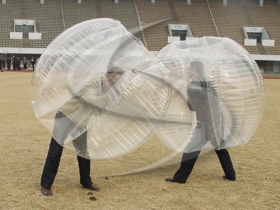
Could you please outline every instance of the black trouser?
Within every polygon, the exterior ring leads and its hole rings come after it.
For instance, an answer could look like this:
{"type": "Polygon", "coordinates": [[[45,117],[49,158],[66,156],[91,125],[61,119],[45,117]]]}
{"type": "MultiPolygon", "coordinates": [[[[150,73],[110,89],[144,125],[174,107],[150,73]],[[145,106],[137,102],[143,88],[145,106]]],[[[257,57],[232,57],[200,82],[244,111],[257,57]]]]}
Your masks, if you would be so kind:
{"type": "MultiPolygon", "coordinates": [[[[182,182],[186,182],[191,172],[200,153],[200,151],[194,151],[196,152],[187,153],[183,153],[180,167],[176,173],[174,175],[174,179],[178,180],[182,182]]],[[[215,150],[226,177],[230,179],[235,179],[235,171],[229,154],[227,150],[226,149],[222,149],[220,150],[215,150]]]]}
{"type": "MultiPolygon", "coordinates": [[[[49,189],[51,188],[58,170],[59,165],[61,156],[63,151],[63,146],[62,146],[52,137],[49,148],[48,154],[45,163],[41,179],[41,186],[49,189]]],[[[86,187],[90,185],[92,183],[90,175],[90,160],[79,156],[77,156],[77,159],[79,164],[80,180],[80,184],[86,187]]],[[[56,133],[56,127],[59,127],[61,133],[67,133],[64,131],[71,131],[73,128],[75,124],[71,120],[61,113],[56,114],[56,121],[63,119],[63,125],[65,125],[65,129],[64,130],[59,126],[55,123],[54,133],[56,133]]],[[[86,142],[86,132],[80,136],[80,137],[73,141],[74,146],[78,145],[82,145],[78,142],[86,142]]],[[[83,147],[85,146],[85,143],[82,143],[83,147]]],[[[85,149],[79,149],[79,151],[85,149]]],[[[58,124],[61,125],[62,123],[58,124]]]]}
{"type": "MultiPolygon", "coordinates": [[[[175,173],[173,178],[182,182],[186,182],[193,168],[203,146],[209,141],[210,141],[213,146],[216,147],[216,140],[214,132],[213,134],[213,129],[209,123],[198,122],[198,124],[195,129],[193,135],[192,139],[188,145],[187,146],[186,150],[195,151],[193,152],[187,152],[183,153],[180,167],[176,173],[175,173]]],[[[221,149],[219,150],[215,150],[226,177],[229,179],[235,179],[235,171],[229,154],[227,150],[225,149],[221,149]]],[[[224,146],[225,143],[222,138],[219,144],[224,146]]]]}

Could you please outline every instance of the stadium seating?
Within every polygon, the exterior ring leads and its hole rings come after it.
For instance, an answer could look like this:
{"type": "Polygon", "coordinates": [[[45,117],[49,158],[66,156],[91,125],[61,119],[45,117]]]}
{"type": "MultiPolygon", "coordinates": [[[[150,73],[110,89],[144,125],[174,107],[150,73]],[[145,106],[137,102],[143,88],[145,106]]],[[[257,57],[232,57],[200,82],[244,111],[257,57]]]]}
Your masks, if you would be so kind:
{"type": "Polygon", "coordinates": [[[224,6],[221,0],[213,0],[209,1],[210,8],[215,22],[212,19],[207,2],[203,0],[192,1],[190,5],[181,0],[158,0],[153,5],[150,0],[120,0],[118,4],[110,0],[82,0],[81,5],[74,0],[47,0],[42,4],[35,0],[23,0],[17,1],[11,0],[7,0],[6,4],[2,4],[0,9],[2,20],[0,24],[1,29],[0,34],[0,47],[33,48],[45,48],[58,35],[66,29],[78,23],[89,19],[107,17],[120,20],[125,27],[135,33],[135,36],[144,42],[150,51],[158,51],[167,44],[168,28],[168,24],[175,23],[188,24],[194,37],[211,36],[215,36],[228,37],[233,39],[248,50],[251,54],[274,55],[280,55],[280,49],[279,44],[280,24],[280,7],[277,0],[266,0],[263,7],[260,7],[257,0],[242,0],[228,1],[227,6],[224,6]],[[24,19],[35,20],[37,31],[42,33],[42,40],[31,40],[25,37],[21,40],[9,38],[9,33],[14,30],[14,19],[24,19]],[[244,36],[242,28],[245,26],[250,27],[264,27],[271,39],[275,40],[275,47],[270,47],[264,46],[260,43],[255,46],[244,46],[244,36]],[[140,28],[144,29],[142,34],[140,28]]]}

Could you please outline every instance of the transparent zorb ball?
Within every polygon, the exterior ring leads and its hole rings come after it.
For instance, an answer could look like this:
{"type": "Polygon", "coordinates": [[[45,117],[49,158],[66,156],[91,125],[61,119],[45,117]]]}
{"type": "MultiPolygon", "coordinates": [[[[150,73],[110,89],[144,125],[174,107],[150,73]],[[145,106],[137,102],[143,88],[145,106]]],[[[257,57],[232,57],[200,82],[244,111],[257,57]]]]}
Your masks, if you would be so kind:
{"type": "Polygon", "coordinates": [[[84,157],[90,159],[103,159],[116,157],[131,152],[141,145],[154,133],[166,112],[170,99],[169,71],[144,47],[142,43],[131,34],[127,30],[119,21],[105,18],[86,21],[78,24],[61,33],[46,49],[40,58],[32,79],[32,99],[33,109],[36,116],[52,135],[58,143],[84,157]],[[109,88],[104,83],[108,70],[117,67],[124,72],[118,80],[109,88]]]}
{"type": "MultiPolygon", "coordinates": [[[[229,38],[207,37],[204,37],[195,39],[171,43],[162,49],[157,56],[170,71],[170,78],[172,90],[172,95],[170,105],[162,125],[157,131],[158,136],[164,144],[176,151],[193,152],[203,148],[214,149],[220,149],[243,145],[247,143],[257,128],[262,117],[264,105],[264,82],[259,68],[256,63],[245,49],[237,43],[229,38]],[[204,71],[203,76],[207,86],[204,91],[207,95],[207,100],[202,100],[198,106],[205,106],[198,111],[192,111],[182,105],[188,102],[187,88],[193,79],[188,78],[187,73],[191,62],[198,61],[202,63],[204,67],[204,71]],[[174,96],[174,89],[181,97],[177,97],[178,101],[172,105],[174,96]],[[203,117],[198,118],[198,115],[203,116],[209,115],[208,120],[203,117]]],[[[198,85],[197,89],[202,89],[198,85]]]]}

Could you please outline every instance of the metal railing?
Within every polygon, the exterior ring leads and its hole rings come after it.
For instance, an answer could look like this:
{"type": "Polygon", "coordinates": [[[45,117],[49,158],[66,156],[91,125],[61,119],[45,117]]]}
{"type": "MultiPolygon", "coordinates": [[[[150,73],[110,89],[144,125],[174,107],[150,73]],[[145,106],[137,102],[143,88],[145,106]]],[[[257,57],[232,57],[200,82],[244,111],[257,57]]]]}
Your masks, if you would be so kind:
{"type": "Polygon", "coordinates": [[[134,0],[134,3],[137,17],[140,29],[143,39],[143,41],[146,48],[147,46],[147,45],[143,31],[142,25],[140,19],[137,7],[136,2],[136,0],[134,0]]]}
{"type": "Polygon", "coordinates": [[[220,38],[220,34],[214,19],[211,9],[210,5],[208,0],[207,1],[208,7],[212,20],[215,27],[217,33],[220,38]]]}
{"type": "Polygon", "coordinates": [[[63,25],[65,31],[65,18],[64,13],[63,4],[62,0],[61,0],[61,5],[62,17],[63,25]]]}

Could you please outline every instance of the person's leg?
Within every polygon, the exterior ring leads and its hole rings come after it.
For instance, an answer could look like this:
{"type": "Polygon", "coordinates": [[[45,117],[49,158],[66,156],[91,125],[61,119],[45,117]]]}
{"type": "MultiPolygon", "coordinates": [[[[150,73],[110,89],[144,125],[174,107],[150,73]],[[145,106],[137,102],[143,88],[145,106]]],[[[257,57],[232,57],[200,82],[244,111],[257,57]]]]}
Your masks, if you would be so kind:
{"type": "Polygon", "coordinates": [[[77,156],[78,161],[79,165],[80,179],[80,183],[83,187],[88,189],[90,190],[97,191],[101,189],[97,186],[98,185],[93,184],[90,176],[90,160],[88,159],[82,158],[84,157],[77,156]]]}
{"type": "MultiPolygon", "coordinates": [[[[187,153],[183,153],[180,166],[178,170],[176,172],[173,177],[173,181],[180,183],[185,183],[191,173],[192,170],[199,155],[200,151],[194,151],[196,152],[187,153]]],[[[169,181],[168,178],[167,181],[169,181]]],[[[172,181],[171,179],[170,181],[172,181]]]]}
{"type": "Polygon", "coordinates": [[[80,180],[80,184],[85,188],[92,190],[99,190],[99,187],[92,183],[92,181],[90,175],[90,160],[87,149],[87,132],[82,133],[77,139],[73,140],[73,144],[75,148],[78,155],[77,154],[77,158],[79,166],[80,180]]]}
{"type": "Polygon", "coordinates": [[[84,133],[82,129],[81,133],[82,132],[83,132],[80,136],[74,140],[72,142],[76,150],[77,155],[83,157],[87,159],[90,159],[89,156],[87,145],[87,131],[84,131],[84,133]]]}
{"type": "Polygon", "coordinates": [[[90,160],[88,159],[82,158],[84,157],[77,156],[77,158],[79,166],[80,179],[80,183],[82,186],[87,187],[91,184],[92,184],[92,181],[90,175],[90,160]]]}
{"type": "Polygon", "coordinates": [[[80,180],[80,184],[84,186],[85,187],[89,186],[92,183],[90,175],[90,160],[89,160],[87,152],[87,132],[83,132],[79,137],[72,141],[77,153],[77,158],[79,166],[80,180]],[[88,159],[86,159],[87,157],[88,159]]]}
{"type": "Polygon", "coordinates": [[[176,182],[181,183],[185,183],[189,176],[191,172],[200,153],[200,151],[203,147],[207,141],[205,141],[205,124],[203,123],[198,122],[198,123],[193,133],[192,139],[190,141],[186,146],[186,147],[182,156],[180,167],[176,172],[173,177],[174,178],[167,178],[166,181],[176,182]]]}
{"type": "Polygon", "coordinates": [[[64,146],[64,143],[65,141],[69,136],[75,127],[76,126],[75,122],[74,122],[66,116],[61,112],[57,112],[56,116],[55,117],[55,123],[53,131],[53,136],[60,145],[64,146]]]}
{"type": "Polygon", "coordinates": [[[58,112],[55,117],[55,121],[53,133],[53,136],[50,143],[49,149],[45,163],[43,171],[41,178],[41,187],[42,185],[41,191],[43,195],[52,195],[51,188],[58,170],[59,165],[61,156],[63,151],[63,145],[62,147],[64,141],[67,137],[70,129],[71,130],[73,126],[73,125],[72,121],[67,118],[63,113],[59,112],[58,112]]]}
{"type": "MultiPolygon", "coordinates": [[[[207,133],[207,139],[208,137],[215,150],[215,151],[219,159],[221,165],[225,174],[224,178],[234,181],[236,178],[235,171],[229,154],[227,150],[223,148],[227,147],[226,146],[226,143],[223,138],[224,128],[224,124],[223,119],[222,117],[220,124],[220,126],[221,132],[217,134],[221,135],[219,137],[216,133],[216,136],[214,131],[216,130],[212,124],[212,126],[208,126],[206,127],[207,133]],[[221,141],[217,141],[217,139],[219,140],[221,141]]],[[[208,125],[210,124],[209,122],[208,125]]]]}
{"type": "Polygon", "coordinates": [[[222,149],[220,150],[215,150],[216,153],[219,159],[221,165],[225,174],[224,178],[234,181],[236,178],[236,174],[234,169],[233,166],[230,156],[227,150],[226,149],[222,149]]]}
{"type": "Polygon", "coordinates": [[[43,171],[41,178],[41,186],[47,189],[51,189],[53,183],[58,170],[59,165],[61,156],[62,155],[63,147],[59,144],[56,142],[54,138],[52,138],[50,144],[48,154],[45,163],[43,171]]]}

